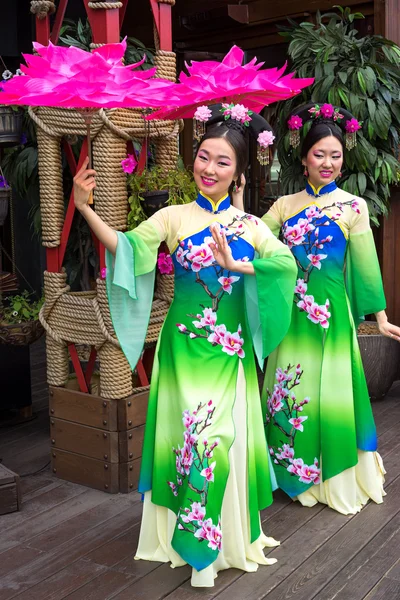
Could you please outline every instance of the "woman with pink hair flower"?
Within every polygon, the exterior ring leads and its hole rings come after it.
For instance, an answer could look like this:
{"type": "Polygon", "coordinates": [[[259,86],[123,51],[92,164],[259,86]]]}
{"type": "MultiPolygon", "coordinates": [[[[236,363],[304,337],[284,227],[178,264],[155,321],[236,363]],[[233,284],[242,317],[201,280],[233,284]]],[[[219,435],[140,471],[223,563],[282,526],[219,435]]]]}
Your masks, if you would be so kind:
{"type": "MultiPolygon", "coordinates": [[[[312,125],[301,146],[301,157],[307,182],[304,191],[280,198],[262,219],[291,250],[298,266],[298,278],[294,288],[291,326],[283,341],[269,357],[263,389],[263,409],[266,422],[266,434],[278,484],[289,496],[309,507],[321,502],[344,514],[355,514],[371,499],[378,503],[383,501],[384,470],[377,448],[377,437],[356,334],[356,327],[364,315],[375,313],[380,333],[400,342],[400,328],[389,323],[385,311],[385,300],[366,202],[336,187],[336,179],[341,176],[345,143],[348,150],[354,148],[362,124],[345,110],[328,104],[318,105],[310,104],[297,110],[288,121],[289,137],[292,147],[300,146],[300,131],[306,120],[312,120],[312,125]]],[[[237,207],[242,204],[237,196],[237,207]]]]}
{"type": "MultiPolygon", "coordinates": [[[[157,251],[161,242],[167,243],[171,255],[159,255],[159,268],[168,273],[173,262],[175,282],[175,295],[161,332],[153,369],[139,486],[144,498],[142,525],[136,559],[169,562],[175,567],[189,563],[192,567],[192,586],[212,587],[218,571],[232,567],[252,572],[262,565],[272,565],[276,559],[264,556],[263,547],[275,547],[279,542],[265,536],[261,528],[259,512],[272,502],[273,481],[265,438],[253,349],[254,345],[261,360],[277,346],[288,330],[291,312],[290,294],[295,284],[296,267],[290,250],[276,238],[262,221],[231,206],[230,195],[246,167],[247,147],[245,133],[253,127],[248,110],[241,106],[230,105],[226,107],[205,107],[196,114],[201,123],[208,123],[208,129],[200,141],[194,164],[194,177],[200,192],[194,203],[164,208],[126,234],[111,230],[87,204],[89,194],[95,187],[95,172],[84,165],[75,178],[74,196],[76,206],[107,249],[107,291],[114,328],[129,364],[134,369],[141,354],[151,309],[157,251]]],[[[270,126],[258,115],[255,121],[263,129],[270,126]]],[[[133,168],[131,159],[124,163],[125,170],[133,168]]],[[[272,134],[264,136],[263,143],[272,142],[272,134]]]]}

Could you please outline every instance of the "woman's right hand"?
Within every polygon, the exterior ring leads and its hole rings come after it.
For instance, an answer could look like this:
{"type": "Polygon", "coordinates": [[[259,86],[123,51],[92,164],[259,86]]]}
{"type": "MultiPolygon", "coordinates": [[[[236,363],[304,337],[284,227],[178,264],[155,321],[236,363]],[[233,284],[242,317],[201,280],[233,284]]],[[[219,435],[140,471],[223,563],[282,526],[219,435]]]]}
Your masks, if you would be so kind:
{"type": "Polygon", "coordinates": [[[73,179],[74,200],[75,206],[81,213],[88,204],[92,191],[96,187],[95,178],[96,174],[95,170],[87,168],[89,163],[89,159],[87,156],[80,170],[78,171],[73,179]]]}

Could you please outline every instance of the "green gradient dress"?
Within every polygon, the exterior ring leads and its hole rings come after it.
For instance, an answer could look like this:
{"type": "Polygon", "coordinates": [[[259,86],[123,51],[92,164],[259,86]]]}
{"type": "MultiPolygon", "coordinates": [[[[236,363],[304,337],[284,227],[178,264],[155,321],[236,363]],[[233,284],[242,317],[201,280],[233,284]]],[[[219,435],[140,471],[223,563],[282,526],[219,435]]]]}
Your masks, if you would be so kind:
{"type": "Polygon", "coordinates": [[[192,584],[198,586],[212,586],[217,570],[235,567],[254,572],[259,563],[269,564],[262,551],[265,545],[277,545],[274,540],[266,538],[261,531],[259,511],[272,502],[270,462],[265,439],[253,349],[253,344],[261,360],[279,344],[289,328],[292,292],[296,276],[296,268],[290,250],[276,238],[263,222],[232,207],[228,196],[215,204],[200,193],[195,203],[162,209],[132,232],[119,235],[116,257],[107,256],[107,284],[111,313],[117,336],[133,369],[140,356],[150,313],[157,253],[159,243],[166,240],[172,256],[175,272],[175,294],[158,341],[153,370],[145,435],[139,489],[144,495],[144,509],[137,558],[167,562],[177,566],[187,563],[193,567],[192,584]],[[224,228],[235,260],[254,261],[255,277],[225,271],[215,263],[209,244],[212,240],[209,226],[216,222],[224,228]]]}
{"type": "Polygon", "coordinates": [[[337,188],[334,182],[317,190],[308,184],[306,190],[294,195],[280,198],[263,219],[276,235],[280,235],[294,255],[298,269],[298,277],[292,298],[293,305],[291,326],[283,341],[269,358],[263,391],[263,411],[266,416],[266,432],[278,484],[287,494],[308,506],[320,501],[345,514],[357,512],[370,498],[381,503],[383,494],[383,468],[377,451],[377,437],[356,334],[356,326],[364,316],[385,309],[385,301],[378,262],[365,201],[337,188]]]}

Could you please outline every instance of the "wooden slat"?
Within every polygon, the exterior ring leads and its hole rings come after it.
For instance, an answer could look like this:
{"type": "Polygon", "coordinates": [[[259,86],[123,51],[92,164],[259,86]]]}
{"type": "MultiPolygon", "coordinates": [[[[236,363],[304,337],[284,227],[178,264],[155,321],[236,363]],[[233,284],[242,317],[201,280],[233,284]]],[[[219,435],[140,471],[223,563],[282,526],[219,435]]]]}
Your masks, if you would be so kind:
{"type": "Polygon", "coordinates": [[[49,402],[50,416],[71,421],[109,431],[117,431],[117,401],[104,399],[98,396],[91,395],[76,391],[57,387],[50,387],[50,404],[49,402]]]}
{"type": "Polygon", "coordinates": [[[118,432],[109,432],[96,428],[56,418],[50,418],[50,429],[51,443],[53,448],[67,451],[104,461],[115,463],[119,462],[118,432]]]}
{"type": "Polygon", "coordinates": [[[89,583],[86,584],[67,596],[68,600],[109,600],[114,595],[129,585],[133,581],[133,577],[129,575],[112,571],[103,572],[89,583]]]}
{"type": "Polygon", "coordinates": [[[119,464],[102,461],[75,453],[53,448],[51,452],[51,460],[52,470],[59,478],[110,493],[118,493],[119,489],[119,464]]]}

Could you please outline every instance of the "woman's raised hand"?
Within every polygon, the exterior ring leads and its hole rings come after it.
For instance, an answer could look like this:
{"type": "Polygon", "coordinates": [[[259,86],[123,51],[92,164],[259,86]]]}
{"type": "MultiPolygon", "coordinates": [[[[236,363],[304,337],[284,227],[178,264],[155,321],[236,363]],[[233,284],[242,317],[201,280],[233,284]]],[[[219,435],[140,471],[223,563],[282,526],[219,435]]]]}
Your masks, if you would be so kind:
{"type": "Polygon", "coordinates": [[[237,265],[237,261],[233,260],[231,249],[227,241],[224,229],[220,229],[219,224],[212,224],[210,227],[214,243],[210,243],[209,245],[213,253],[214,258],[218,264],[222,267],[227,270],[232,271],[236,270],[237,265]]]}
{"type": "Polygon", "coordinates": [[[82,166],[73,179],[74,200],[75,206],[79,211],[83,211],[88,204],[91,196],[92,190],[96,188],[95,178],[96,174],[95,170],[87,168],[89,163],[89,158],[86,158],[82,166]]]}
{"type": "Polygon", "coordinates": [[[237,191],[233,190],[231,195],[232,199],[232,203],[234,207],[240,210],[244,210],[244,190],[246,183],[246,179],[244,175],[242,173],[240,181],[240,184],[237,191]]]}

